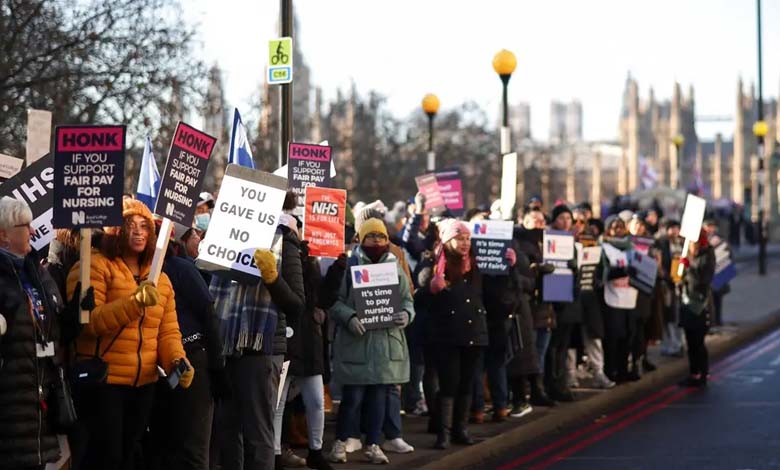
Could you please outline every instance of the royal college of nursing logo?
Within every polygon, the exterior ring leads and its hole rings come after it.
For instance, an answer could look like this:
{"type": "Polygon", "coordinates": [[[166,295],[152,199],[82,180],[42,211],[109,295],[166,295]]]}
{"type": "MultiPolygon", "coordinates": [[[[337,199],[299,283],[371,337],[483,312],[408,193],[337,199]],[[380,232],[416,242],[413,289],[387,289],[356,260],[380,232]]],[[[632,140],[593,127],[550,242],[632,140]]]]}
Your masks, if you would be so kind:
{"type": "Polygon", "coordinates": [[[547,252],[550,254],[555,254],[556,252],[556,240],[554,239],[548,239],[547,242],[547,252]]]}
{"type": "Polygon", "coordinates": [[[474,234],[481,235],[482,235],[486,234],[487,230],[487,224],[483,223],[478,223],[474,225],[474,234]]]}
{"type": "Polygon", "coordinates": [[[364,270],[358,270],[354,271],[354,282],[359,285],[360,284],[370,282],[370,280],[369,273],[367,269],[362,269],[364,270]]]}

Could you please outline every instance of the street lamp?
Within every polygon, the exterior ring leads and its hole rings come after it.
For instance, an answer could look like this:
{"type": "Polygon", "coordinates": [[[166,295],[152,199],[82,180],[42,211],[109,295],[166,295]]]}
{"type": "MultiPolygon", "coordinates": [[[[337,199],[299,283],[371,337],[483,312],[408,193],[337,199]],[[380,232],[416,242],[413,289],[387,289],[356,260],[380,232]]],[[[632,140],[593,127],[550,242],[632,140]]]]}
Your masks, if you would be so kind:
{"type": "Polygon", "coordinates": [[[675,178],[676,189],[680,189],[682,186],[682,172],[683,160],[681,152],[685,139],[683,135],[678,133],[672,138],[672,142],[675,146],[676,150],[677,165],[676,172],[676,180],[675,178]]]}
{"type": "Polygon", "coordinates": [[[437,96],[429,93],[425,95],[422,101],[422,106],[423,110],[428,117],[429,133],[428,147],[427,170],[430,171],[435,171],[435,154],[433,148],[433,122],[440,106],[440,102],[437,96]]]}
{"type": "Polygon", "coordinates": [[[510,137],[508,119],[508,83],[516,67],[517,63],[515,55],[510,51],[503,49],[494,55],[492,64],[495,71],[499,76],[503,85],[503,113],[501,135],[501,155],[506,154],[510,152],[510,137]]]}
{"type": "MultiPolygon", "coordinates": [[[[757,197],[758,217],[757,226],[758,232],[759,254],[758,258],[759,264],[759,275],[766,275],[766,256],[767,230],[765,219],[764,196],[763,198],[765,173],[764,160],[764,139],[768,132],[768,125],[764,120],[758,120],[753,127],[753,132],[757,139],[758,166],[757,183],[757,197]]],[[[759,106],[763,106],[760,102],[759,106]]]]}

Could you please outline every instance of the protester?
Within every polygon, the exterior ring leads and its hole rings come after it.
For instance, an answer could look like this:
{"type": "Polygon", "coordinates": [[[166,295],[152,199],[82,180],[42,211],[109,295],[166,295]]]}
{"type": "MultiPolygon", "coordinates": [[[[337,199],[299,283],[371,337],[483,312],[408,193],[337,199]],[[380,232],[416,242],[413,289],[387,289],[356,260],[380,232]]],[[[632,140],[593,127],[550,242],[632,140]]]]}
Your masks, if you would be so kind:
{"type": "Polygon", "coordinates": [[[289,226],[281,222],[275,231],[273,250],[257,250],[253,256],[261,278],[257,284],[235,282],[221,275],[214,275],[209,289],[215,300],[215,310],[219,318],[227,369],[233,393],[231,399],[223,401],[223,421],[221,454],[223,470],[262,469],[273,469],[276,463],[274,423],[281,370],[287,348],[287,327],[297,330],[299,318],[305,308],[303,280],[300,254],[297,239],[289,226]]]}
{"type": "MultiPolygon", "coordinates": [[[[727,241],[721,238],[718,232],[718,222],[714,219],[708,219],[704,221],[703,228],[707,231],[708,243],[713,249],[724,249],[727,253],[730,259],[732,258],[732,252],[727,241]]],[[[731,292],[730,285],[727,283],[717,290],[713,289],[712,293],[713,303],[713,315],[711,319],[712,325],[718,327],[723,325],[722,305],[724,296],[731,292]]]]}
{"type": "Polygon", "coordinates": [[[426,199],[424,194],[419,193],[415,196],[414,209],[412,216],[408,218],[401,237],[402,241],[402,246],[409,254],[409,261],[413,270],[416,263],[420,261],[423,252],[433,250],[435,239],[435,231],[431,229],[430,218],[430,214],[426,205],[426,199]]]}
{"type": "Polygon", "coordinates": [[[0,318],[0,411],[0,469],[41,469],[48,463],[56,462],[61,454],[52,419],[55,415],[46,413],[46,403],[53,404],[54,394],[52,389],[59,383],[58,368],[55,364],[55,354],[61,347],[58,325],[58,316],[63,304],[58,288],[47,272],[41,268],[37,254],[30,245],[33,217],[28,204],[5,196],[0,202],[0,318]]]}
{"type": "MultiPolygon", "coordinates": [[[[148,278],[156,240],[152,216],[148,208],[140,201],[125,198],[123,202],[124,225],[106,228],[100,251],[93,250],[90,268],[90,281],[94,291],[94,309],[77,342],[78,361],[74,367],[92,372],[107,365],[107,378],[103,382],[99,378],[79,386],[77,410],[80,418],[85,421],[89,435],[89,445],[83,466],[88,469],[134,469],[135,451],[147,426],[153,403],[158,364],[168,375],[183,362],[186,367],[178,384],[185,389],[191,385],[196,371],[185,355],[176,314],[173,289],[167,274],[161,273],[156,285],[148,278]]],[[[80,262],[73,266],[67,280],[69,298],[76,295],[80,268],[80,262]]]]}
{"type": "Polygon", "coordinates": [[[439,426],[435,448],[447,449],[451,442],[469,445],[474,443],[466,428],[471,398],[472,382],[479,363],[482,359],[483,348],[488,345],[488,334],[486,320],[486,311],[483,305],[482,277],[471,252],[470,231],[464,223],[451,219],[446,219],[438,224],[439,237],[435,251],[435,265],[420,274],[420,300],[425,306],[432,326],[428,340],[435,346],[435,361],[440,387],[437,403],[439,426]]]}
{"type": "Polygon", "coordinates": [[[661,347],[661,354],[667,356],[682,357],[683,353],[682,335],[678,323],[679,298],[676,287],[679,281],[676,277],[676,265],[675,260],[679,260],[682,252],[683,244],[683,239],[680,235],[680,223],[675,220],[666,220],[665,225],[665,235],[658,239],[658,246],[661,253],[662,265],[662,282],[659,286],[663,293],[664,299],[664,324],[663,339],[661,347]]]}
{"type": "Polygon", "coordinates": [[[689,241],[689,247],[688,256],[680,262],[685,266],[681,297],[680,322],[685,331],[686,340],[688,345],[689,377],[683,384],[689,386],[702,387],[707,385],[709,366],[708,352],[705,343],[705,338],[710,322],[710,310],[709,306],[711,291],[711,285],[715,270],[715,257],[713,249],[709,244],[706,230],[702,229],[698,241],[694,242],[689,241]]]}
{"type": "Polygon", "coordinates": [[[405,335],[403,329],[413,320],[414,312],[412,297],[408,280],[396,258],[390,251],[388,233],[382,220],[371,218],[362,223],[358,231],[360,243],[349,258],[337,301],[328,311],[338,325],[333,346],[333,378],[343,385],[342,400],[339,407],[336,439],[329,457],[333,462],[346,462],[346,440],[355,434],[355,428],[360,425],[360,410],[368,411],[365,418],[366,446],[365,456],[370,463],[378,464],[390,462],[379,446],[389,387],[409,381],[409,361],[405,335]],[[386,263],[398,264],[398,285],[401,310],[393,314],[394,326],[388,328],[367,330],[357,316],[355,297],[349,266],[386,263]]]}

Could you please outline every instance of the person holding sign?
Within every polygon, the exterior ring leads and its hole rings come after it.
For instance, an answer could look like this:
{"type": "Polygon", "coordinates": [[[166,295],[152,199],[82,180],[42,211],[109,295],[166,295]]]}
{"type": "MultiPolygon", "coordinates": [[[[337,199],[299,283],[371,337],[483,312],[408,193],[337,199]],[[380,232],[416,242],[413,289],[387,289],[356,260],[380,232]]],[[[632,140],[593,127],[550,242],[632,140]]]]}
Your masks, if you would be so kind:
{"type": "Polygon", "coordinates": [[[0,401],[0,438],[4,444],[0,448],[0,468],[43,468],[47,462],[57,462],[60,453],[57,437],[45,413],[45,405],[51,402],[50,387],[58,381],[57,370],[53,361],[55,353],[60,347],[57,319],[62,303],[56,284],[40,265],[37,255],[30,246],[32,214],[27,203],[4,196],[0,202],[0,401]]]}
{"type": "Polygon", "coordinates": [[[483,290],[482,278],[471,250],[470,230],[467,225],[454,219],[446,219],[438,224],[439,236],[434,253],[434,266],[423,269],[419,275],[420,287],[416,295],[418,304],[426,311],[430,322],[428,343],[434,347],[434,362],[438,375],[440,388],[436,411],[439,418],[437,438],[434,448],[447,449],[451,441],[460,444],[470,445],[474,443],[466,428],[468,418],[473,379],[482,357],[484,347],[488,345],[488,331],[486,319],[486,310],[483,304],[483,290]]]}
{"type": "Polygon", "coordinates": [[[702,387],[707,385],[709,366],[708,352],[704,341],[710,324],[711,304],[711,285],[715,272],[716,261],[714,251],[709,244],[706,230],[702,229],[698,242],[689,242],[688,256],[680,262],[686,267],[683,277],[680,314],[680,324],[684,328],[687,343],[690,375],[682,384],[686,386],[702,387]]]}
{"type": "MultiPolygon", "coordinates": [[[[123,202],[124,226],[106,228],[100,251],[92,254],[90,270],[91,285],[94,289],[95,307],[77,341],[77,371],[80,361],[107,364],[107,378],[103,381],[83,385],[79,414],[86,422],[90,440],[84,468],[133,468],[134,450],[141,440],[151,413],[155,387],[158,377],[158,364],[168,373],[186,364],[178,385],[187,388],[193,382],[194,370],[185,356],[176,313],[173,289],[168,276],[162,273],[156,286],[148,280],[156,240],[152,216],[148,208],[140,201],[125,198],[123,202]]],[[[80,261],[72,268],[67,281],[68,297],[74,295],[79,279],[80,261]]]]}
{"type": "Polygon", "coordinates": [[[348,266],[340,287],[338,301],[328,310],[337,327],[332,347],[333,379],[343,385],[341,403],[338,412],[336,438],[328,459],[334,462],[346,462],[346,444],[354,429],[360,428],[362,407],[366,438],[366,458],[373,464],[390,463],[379,445],[386,412],[385,407],[389,388],[409,381],[409,354],[404,330],[414,318],[414,307],[409,283],[399,264],[397,257],[390,252],[388,232],[382,220],[371,218],[361,224],[358,232],[360,244],[347,261],[348,266]],[[383,279],[382,286],[363,288],[364,284],[370,284],[383,279]]]}

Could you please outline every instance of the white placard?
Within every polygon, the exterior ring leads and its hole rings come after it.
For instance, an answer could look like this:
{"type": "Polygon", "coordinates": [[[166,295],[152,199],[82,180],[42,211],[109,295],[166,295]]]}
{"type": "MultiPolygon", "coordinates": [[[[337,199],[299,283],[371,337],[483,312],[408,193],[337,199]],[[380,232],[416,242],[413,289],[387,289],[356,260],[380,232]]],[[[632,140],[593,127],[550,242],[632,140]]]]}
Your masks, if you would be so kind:
{"type": "Polygon", "coordinates": [[[471,237],[474,239],[511,240],[513,236],[514,224],[512,221],[489,220],[474,221],[472,225],[473,227],[471,237]]]}
{"type": "Polygon", "coordinates": [[[577,251],[578,255],[578,266],[597,265],[599,262],[601,257],[602,249],[600,246],[583,247],[578,243],[577,251]]]}
{"type": "Polygon", "coordinates": [[[27,109],[27,129],[26,152],[26,161],[28,166],[50,152],[52,113],[44,110],[27,109]]]}
{"type": "Polygon", "coordinates": [[[574,244],[574,237],[571,235],[567,235],[562,232],[555,232],[545,231],[543,238],[543,258],[546,260],[562,260],[564,261],[573,259],[575,255],[574,244]]]}
{"type": "Polygon", "coordinates": [[[0,153],[0,177],[8,179],[16,175],[21,169],[24,162],[22,159],[0,153]]]}
{"type": "Polygon", "coordinates": [[[517,184],[517,153],[510,153],[503,156],[502,168],[501,191],[501,214],[503,219],[508,220],[512,220],[512,210],[516,204],[517,184]]]}
{"type": "Polygon", "coordinates": [[[700,232],[706,209],[706,200],[692,194],[688,194],[686,200],[685,207],[681,223],[680,236],[696,241],[699,239],[700,232]]]}

